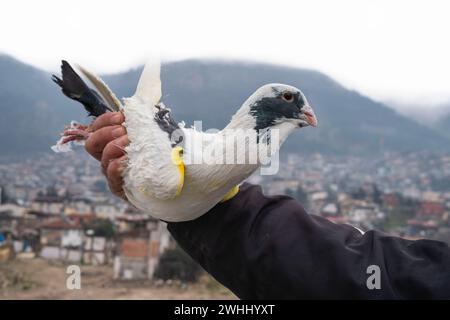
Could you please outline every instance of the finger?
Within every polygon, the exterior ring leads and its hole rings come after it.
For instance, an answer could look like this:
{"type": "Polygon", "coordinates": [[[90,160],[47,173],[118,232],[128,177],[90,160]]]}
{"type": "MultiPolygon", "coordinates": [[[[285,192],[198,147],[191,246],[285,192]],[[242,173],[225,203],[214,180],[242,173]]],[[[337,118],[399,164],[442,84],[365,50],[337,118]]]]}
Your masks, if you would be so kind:
{"type": "Polygon", "coordinates": [[[110,162],[124,155],[125,155],[125,148],[130,142],[127,135],[124,135],[110,142],[109,142],[103,150],[101,158],[101,165],[103,173],[106,174],[106,170],[110,162]]]}
{"type": "Polygon", "coordinates": [[[106,174],[108,182],[109,187],[112,193],[119,197],[126,199],[125,194],[123,188],[123,179],[122,174],[125,167],[126,155],[116,159],[110,162],[107,168],[106,174]]]}
{"type": "Polygon", "coordinates": [[[104,127],[92,133],[86,141],[85,148],[92,156],[98,160],[101,160],[103,150],[109,142],[126,134],[126,131],[124,127],[120,125],[115,125],[117,126],[112,126],[104,127]]]}
{"type": "Polygon", "coordinates": [[[90,125],[89,130],[90,132],[98,130],[104,127],[122,124],[124,120],[124,116],[122,112],[107,112],[96,118],[96,120],[90,125]]]}

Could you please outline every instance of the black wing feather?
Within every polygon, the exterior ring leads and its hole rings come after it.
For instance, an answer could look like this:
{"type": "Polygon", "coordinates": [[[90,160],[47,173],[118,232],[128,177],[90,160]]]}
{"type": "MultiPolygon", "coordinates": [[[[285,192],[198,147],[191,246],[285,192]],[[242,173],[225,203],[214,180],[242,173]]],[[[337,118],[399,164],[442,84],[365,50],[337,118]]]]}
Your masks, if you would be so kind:
{"type": "Polygon", "coordinates": [[[84,107],[90,116],[96,117],[108,111],[112,111],[100,95],[94,90],[88,87],[78,74],[74,70],[66,60],[62,60],[61,71],[62,75],[62,79],[53,74],[52,80],[61,87],[62,91],[66,96],[83,104],[84,107]]]}

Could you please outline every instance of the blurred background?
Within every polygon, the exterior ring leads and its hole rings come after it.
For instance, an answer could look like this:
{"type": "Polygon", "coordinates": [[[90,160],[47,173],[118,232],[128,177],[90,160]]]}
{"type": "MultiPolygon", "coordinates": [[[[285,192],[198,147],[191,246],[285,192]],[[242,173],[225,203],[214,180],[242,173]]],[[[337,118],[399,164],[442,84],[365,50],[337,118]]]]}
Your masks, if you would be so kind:
{"type": "Polygon", "coordinates": [[[280,171],[276,176],[253,176],[248,180],[262,185],[266,194],[287,194],[301,201],[311,214],[321,215],[337,223],[348,223],[365,230],[373,228],[410,239],[427,238],[450,242],[450,50],[447,34],[450,26],[447,16],[450,6],[446,1],[313,1],[270,1],[246,2],[168,1],[144,4],[140,1],[68,1],[63,4],[52,1],[5,1],[0,6],[0,298],[41,298],[188,299],[235,298],[233,294],[210,277],[177,246],[163,224],[111,195],[98,164],[80,148],[71,153],[55,154],[50,149],[71,119],[90,124],[81,106],[65,97],[50,79],[52,73],[59,74],[60,59],[79,64],[100,74],[119,98],[133,95],[145,58],[162,56],[163,102],[172,108],[176,119],[190,125],[196,120],[203,120],[203,129],[224,127],[245,99],[260,86],[272,81],[289,84],[302,89],[317,114],[320,126],[299,131],[290,137],[282,149],[280,171]],[[66,286],[66,266],[81,265],[82,290],[68,290],[66,286]]]}

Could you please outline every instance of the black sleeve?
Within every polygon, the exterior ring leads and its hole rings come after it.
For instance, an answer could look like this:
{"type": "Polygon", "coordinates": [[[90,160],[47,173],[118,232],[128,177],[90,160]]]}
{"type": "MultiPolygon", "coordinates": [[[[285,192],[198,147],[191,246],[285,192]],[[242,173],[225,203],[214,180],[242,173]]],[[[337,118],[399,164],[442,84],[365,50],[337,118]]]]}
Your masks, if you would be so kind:
{"type": "Polygon", "coordinates": [[[387,235],[377,231],[369,231],[364,234],[349,225],[335,224],[321,217],[308,214],[298,202],[286,196],[264,196],[259,186],[244,184],[239,192],[232,200],[219,204],[206,214],[193,221],[168,224],[168,229],[182,248],[208,272],[242,299],[413,299],[450,298],[450,247],[442,242],[427,240],[412,241],[387,235]],[[372,264],[378,266],[380,272],[369,268],[372,264]],[[379,288],[376,281],[377,273],[380,277],[379,288]],[[367,282],[371,285],[372,289],[368,289],[367,282]]]}

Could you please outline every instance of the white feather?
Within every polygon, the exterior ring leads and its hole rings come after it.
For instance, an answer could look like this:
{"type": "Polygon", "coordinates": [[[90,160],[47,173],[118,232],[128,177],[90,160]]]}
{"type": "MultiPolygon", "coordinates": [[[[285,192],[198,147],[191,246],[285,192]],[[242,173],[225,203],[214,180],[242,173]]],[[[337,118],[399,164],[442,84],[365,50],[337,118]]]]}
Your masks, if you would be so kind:
{"type": "MultiPolygon", "coordinates": [[[[136,179],[136,176],[125,175],[125,192],[129,201],[138,208],[157,218],[167,221],[174,222],[185,221],[194,219],[202,215],[208,211],[224,198],[225,195],[235,186],[239,184],[253,172],[258,168],[258,164],[248,165],[210,165],[199,163],[201,164],[189,164],[185,165],[185,176],[183,189],[179,195],[169,200],[147,195],[141,192],[135,187],[130,188],[127,181],[136,179]]],[[[148,152],[144,155],[140,154],[149,160],[148,166],[140,166],[135,168],[135,174],[151,177],[158,180],[164,190],[167,186],[167,181],[170,176],[167,172],[163,172],[168,168],[157,170],[152,164],[156,161],[161,161],[161,154],[148,152]]],[[[209,143],[215,143],[216,139],[204,139],[203,135],[211,135],[217,138],[221,133],[214,134],[210,134],[191,129],[183,129],[186,139],[199,139],[203,141],[212,141],[209,143]]],[[[194,157],[194,150],[190,148],[185,148],[183,158],[194,157]]],[[[128,158],[131,158],[140,155],[136,154],[128,158]]],[[[156,183],[153,179],[152,183],[156,183]]]]}
{"type": "Polygon", "coordinates": [[[113,110],[118,111],[122,109],[122,105],[117,97],[101,78],[95,74],[80,66],[77,66],[84,75],[94,86],[110,108],[113,110]]]}
{"type": "Polygon", "coordinates": [[[161,98],[162,93],[161,88],[160,72],[161,64],[159,60],[156,60],[151,62],[146,63],[137,86],[136,93],[135,91],[134,97],[138,98],[144,103],[149,105],[154,106],[158,104],[161,98]]]}
{"type": "Polygon", "coordinates": [[[124,99],[125,104],[124,108],[125,120],[124,125],[127,129],[128,136],[131,143],[125,149],[128,159],[128,164],[127,169],[124,174],[125,188],[134,194],[139,193],[152,197],[165,200],[170,199],[176,196],[181,177],[178,169],[171,159],[172,149],[171,142],[167,133],[160,129],[154,118],[154,106],[143,102],[135,97],[124,99]]]}

